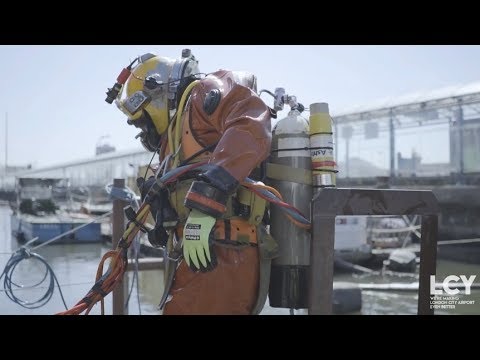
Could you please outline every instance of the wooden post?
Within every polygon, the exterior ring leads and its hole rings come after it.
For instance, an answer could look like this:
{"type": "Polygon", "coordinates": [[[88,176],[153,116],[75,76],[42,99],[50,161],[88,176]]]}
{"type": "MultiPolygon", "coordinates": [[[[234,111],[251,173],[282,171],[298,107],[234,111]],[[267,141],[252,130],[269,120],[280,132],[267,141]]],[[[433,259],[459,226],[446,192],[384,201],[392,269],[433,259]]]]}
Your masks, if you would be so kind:
{"type": "MultiPolygon", "coordinates": [[[[113,202],[112,227],[112,243],[113,249],[115,249],[125,230],[125,222],[124,207],[129,204],[123,200],[115,199],[113,202]]],[[[112,315],[128,315],[128,308],[125,308],[125,302],[128,295],[128,275],[124,275],[124,279],[119,283],[112,293],[112,302],[113,308],[112,315]]],[[[114,179],[113,186],[119,188],[125,188],[125,179],[114,179]]]]}

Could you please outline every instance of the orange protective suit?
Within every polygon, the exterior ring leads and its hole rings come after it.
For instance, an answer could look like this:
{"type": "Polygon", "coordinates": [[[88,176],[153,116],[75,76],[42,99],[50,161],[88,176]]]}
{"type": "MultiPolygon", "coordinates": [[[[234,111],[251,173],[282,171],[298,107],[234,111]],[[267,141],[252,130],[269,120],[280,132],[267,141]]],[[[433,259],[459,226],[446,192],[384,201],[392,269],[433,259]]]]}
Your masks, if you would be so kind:
{"type": "MultiPolygon", "coordinates": [[[[181,159],[185,159],[205,147],[218,142],[213,152],[204,153],[210,164],[220,166],[239,182],[249,175],[269,155],[271,143],[271,113],[267,105],[250,89],[237,83],[232,72],[220,70],[204,78],[193,88],[182,116],[181,159]],[[213,89],[218,89],[221,94],[220,101],[211,115],[207,114],[204,107],[205,97],[213,89]]],[[[213,249],[216,255],[218,264],[211,272],[193,272],[182,259],[179,265],[163,311],[164,315],[177,314],[250,314],[257,299],[259,283],[259,254],[257,240],[256,227],[247,223],[246,219],[236,217],[229,220],[217,219],[215,233],[216,244],[213,249]],[[244,246],[225,246],[221,242],[227,238],[234,243],[239,236],[248,237],[250,245],[244,246]]],[[[177,235],[182,235],[185,218],[177,226],[177,235]]],[[[165,150],[161,152],[160,161],[165,155],[165,150]]]]}

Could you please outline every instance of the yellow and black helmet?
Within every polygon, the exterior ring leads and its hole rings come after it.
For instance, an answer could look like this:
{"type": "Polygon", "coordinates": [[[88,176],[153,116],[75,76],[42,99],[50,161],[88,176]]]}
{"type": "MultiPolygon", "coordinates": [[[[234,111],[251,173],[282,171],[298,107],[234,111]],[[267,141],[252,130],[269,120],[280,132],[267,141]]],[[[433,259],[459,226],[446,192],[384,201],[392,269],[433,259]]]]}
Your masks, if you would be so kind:
{"type": "Polygon", "coordinates": [[[117,97],[116,103],[120,110],[126,114],[128,118],[128,123],[135,125],[140,128],[145,128],[145,122],[151,121],[157,133],[162,134],[167,129],[170,117],[170,111],[174,111],[177,106],[177,100],[181,95],[182,82],[186,79],[192,79],[199,73],[198,66],[198,62],[188,49],[183,49],[181,59],[174,59],[158,56],[148,53],[141,56],[137,59],[138,63],[131,72],[124,87],[117,97]],[[123,89],[125,93],[122,99],[123,89]]]}

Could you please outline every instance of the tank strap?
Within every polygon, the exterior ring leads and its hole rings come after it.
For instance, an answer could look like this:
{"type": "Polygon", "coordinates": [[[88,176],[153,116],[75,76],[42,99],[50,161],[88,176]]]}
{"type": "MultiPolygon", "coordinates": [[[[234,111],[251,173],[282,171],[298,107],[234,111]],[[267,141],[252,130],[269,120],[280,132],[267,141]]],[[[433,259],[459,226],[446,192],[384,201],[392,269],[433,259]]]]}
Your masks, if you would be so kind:
{"type": "Polygon", "coordinates": [[[237,191],[237,199],[241,207],[241,211],[246,218],[248,223],[252,225],[259,225],[262,221],[267,205],[267,200],[263,199],[244,186],[240,186],[237,191]]]}
{"type": "Polygon", "coordinates": [[[308,185],[312,185],[312,174],[311,170],[299,168],[295,168],[288,166],[279,164],[271,163],[267,163],[267,177],[276,180],[293,182],[308,185]]]}
{"type": "Polygon", "coordinates": [[[256,226],[247,223],[243,218],[236,216],[226,219],[217,219],[214,229],[214,238],[219,244],[240,245],[256,246],[257,242],[257,230],[256,226]]]}
{"type": "Polygon", "coordinates": [[[257,239],[259,251],[259,286],[257,300],[251,312],[254,315],[258,315],[262,310],[265,304],[269,289],[271,266],[271,260],[279,255],[278,244],[268,232],[263,224],[262,225],[257,226],[257,239]]]}

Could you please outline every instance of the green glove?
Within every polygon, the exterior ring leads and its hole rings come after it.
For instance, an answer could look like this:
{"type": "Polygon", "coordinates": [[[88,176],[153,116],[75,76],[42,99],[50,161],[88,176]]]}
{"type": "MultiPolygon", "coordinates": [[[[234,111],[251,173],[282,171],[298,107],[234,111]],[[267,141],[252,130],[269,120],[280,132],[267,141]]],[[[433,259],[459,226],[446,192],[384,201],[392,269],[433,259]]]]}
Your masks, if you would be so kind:
{"type": "Polygon", "coordinates": [[[192,209],[187,220],[184,228],[183,251],[184,257],[187,264],[193,271],[211,271],[216,265],[215,255],[212,248],[212,244],[209,241],[210,234],[213,229],[216,219],[195,209],[192,209]]]}

